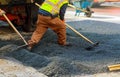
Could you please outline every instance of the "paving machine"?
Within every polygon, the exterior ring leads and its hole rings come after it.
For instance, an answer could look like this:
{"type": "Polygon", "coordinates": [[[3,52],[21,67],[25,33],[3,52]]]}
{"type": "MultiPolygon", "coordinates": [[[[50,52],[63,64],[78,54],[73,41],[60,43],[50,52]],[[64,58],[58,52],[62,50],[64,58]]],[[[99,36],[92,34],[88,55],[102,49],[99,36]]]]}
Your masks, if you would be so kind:
{"type": "MultiPolygon", "coordinates": [[[[6,13],[6,15],[9,19],[15,26],[16,27],[17,27],[25,31],[30,32],[28,31],[33,31],[33,30],[35,26],[34,26],[37,19],[37,15],[38,7],[34,5],[35,4],[30,1],[32,0],[0,0],[0,9],[4,10],[6,13]]],[[[40,4],[42,4],[43,0],[36,0],[34,1],[40,4]]],[[[2,16],[0,16],[0,21],[6,21],[6,19],[2,16]]]]}

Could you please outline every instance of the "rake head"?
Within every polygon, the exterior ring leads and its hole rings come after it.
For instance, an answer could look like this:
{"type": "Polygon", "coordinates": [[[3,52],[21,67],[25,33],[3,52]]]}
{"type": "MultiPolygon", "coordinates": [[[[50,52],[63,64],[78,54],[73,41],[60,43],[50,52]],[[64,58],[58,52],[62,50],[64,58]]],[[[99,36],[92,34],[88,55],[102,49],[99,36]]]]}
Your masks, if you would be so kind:
{"type": "Polygon", "coordinates": [[[86,48],[85,49],[89,51],[93,49],[95,47],[99,45],[99,42],[96,43],[92,45],[94,46],[90,46],[86,48]]]}

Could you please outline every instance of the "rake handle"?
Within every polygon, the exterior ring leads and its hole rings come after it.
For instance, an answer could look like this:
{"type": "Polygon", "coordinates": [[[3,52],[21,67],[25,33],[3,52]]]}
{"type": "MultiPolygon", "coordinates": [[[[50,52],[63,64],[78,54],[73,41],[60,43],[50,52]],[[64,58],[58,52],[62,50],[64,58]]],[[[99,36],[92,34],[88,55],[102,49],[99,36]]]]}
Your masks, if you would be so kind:
{"type": "Polygon", "coordinates": [[[28,44],[24,38],[18,31],[11,22],[5,14],[3,14],[4,17],[10,25],[18,35],[19,35],[26,45],[28,45],[28,44]]]}
{"type": "Polygon", "coordinates": [[[94,45],[94,43],[86,37],[76,30],[72,27],[70,25],[66,24],[66,26],[72,30],[74,32],[87,41],[93,45],[94,45]]]}
{"type": "Polygon", "coordinates": [[[85,10],[80,8],[75,7],[74,5],[68,4],[68,6],[81,11],[84,12],[88,13],[89,12],[85,10]]]}

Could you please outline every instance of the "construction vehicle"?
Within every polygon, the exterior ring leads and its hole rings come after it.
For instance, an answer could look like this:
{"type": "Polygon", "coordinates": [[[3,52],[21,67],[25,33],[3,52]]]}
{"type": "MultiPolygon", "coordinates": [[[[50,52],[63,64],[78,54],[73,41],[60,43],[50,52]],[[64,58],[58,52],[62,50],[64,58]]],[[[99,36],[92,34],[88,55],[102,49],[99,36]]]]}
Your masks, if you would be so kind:
{"type": "MultiPolygon", "coordinates": [[[[37,19],[37,15],[38,7],[34,5],[35,4],[30,1],[32,0],[0,0],[0,9],[4,10],[6,13],[6,15],[15,26],[15,27],[22,28],[22,30],[29,32],[29,31],[33,31],[35,23],[37,19]]],[[[6,23],[6,19],[2,16],[0,16],[0,21],[5,21],[6,23]]],[[[43,0],[33,0],[40,4],[42,4],[43,0]]]]}
{"type": "MultiPolygon", "coordinates": [[[[30,32],[28,31],[33,31],[35,23],[37,19],[37,12],[39,7],[35,6],[35,4],[30,1],[32,0],[0,0],[0,9],[3,9],[6,13],[7,16],[10,20],[15,26],[20,27],[25,31],[30,32]]],[[[119,2],[119,0],[94,0],[94,3],[98,3],[107,1],[112,2],[119,2]]],[[[44,0],[33,0],[36,2],[40,4],[41,5],[44,0]]],[[[3,20],[1,21],[6,21],[3,16],[0,16],[0,21],[3,20]]],[[[72,0],[68,0],[70,1],[72,0]]]]}

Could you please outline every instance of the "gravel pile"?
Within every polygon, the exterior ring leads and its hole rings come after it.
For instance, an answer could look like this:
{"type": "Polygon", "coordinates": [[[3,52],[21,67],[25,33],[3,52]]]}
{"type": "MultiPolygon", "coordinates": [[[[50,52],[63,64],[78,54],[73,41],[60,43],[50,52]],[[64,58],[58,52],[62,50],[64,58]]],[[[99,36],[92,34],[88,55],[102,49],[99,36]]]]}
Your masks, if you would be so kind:
{"type": "MultiPolygon", "coordinates": [[[[17,51],[14,51],[10,50],[13,46],[13,50],[16,46],[23,44],[21,40],[19,39],[13,40],[18,42],[15,46],[15,42],[14,45],[12,45],[10,44],[14,41],[12,40],[7,41],[1,40],[1,44],[0,53],[1,54],[4,56],[10,57],[14,58],[19,61],[22,62],[23,65],[32,67],[36,69],[37,71],[41,72],[49,77],[69,77],[75,75],[95,74],[98,73],[108,72],[108,70],[107,66],[113,64],[119,64],[120,62],[120,30],[120,24],[111,23],[99,21],[89,20],[84,20],[82,21],[78,21],[66,22],[74,27],[77,31],[78,31],[89,38],[94,42],[100,41],[98,42],[100,42],[99,46],[95,47],[96,48],[90,51],[85,50],[85,48],[91,45],[73,32],[71,30],[67,29],[67,41],[72,43],[72,46],[68,47],[59,46],[56,41],[57,41],[57,36],[53,31],[49,30],[47,32],[44,36],[40,43],[33,48],[32,52],[29,52],[29,51],[25,49],[21,49],[17,51]]],[[[30,34],[24,34],[26,38],[28,38],[30,34]]],[[[18,38],[18,37],[19,36],[15,37],[18,38]]]]}

